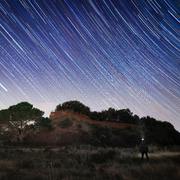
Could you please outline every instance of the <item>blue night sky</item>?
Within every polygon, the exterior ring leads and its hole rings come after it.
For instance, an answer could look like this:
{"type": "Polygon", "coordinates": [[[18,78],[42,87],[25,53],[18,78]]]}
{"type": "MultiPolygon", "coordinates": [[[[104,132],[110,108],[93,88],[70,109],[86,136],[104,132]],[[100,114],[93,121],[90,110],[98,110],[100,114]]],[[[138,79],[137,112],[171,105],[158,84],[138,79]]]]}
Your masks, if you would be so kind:
{"type": "Polygon", "coordinates": [[[180,85],[179,18],[179,5],[178,0],[0,0],[0,110],[22,101],[27,101],[31,103],[35,106],[45,111],[47,115],[54,110],[56,105],[65,101],[72,100],[78,100],[89,106],[93,110],[102,110],[112,106],[117,109],[130,108],[132,112],[140,116],[144,116],[149,115],[157,119],[169,121],[174,125],[176,129],[180,130],[180,85]]]}

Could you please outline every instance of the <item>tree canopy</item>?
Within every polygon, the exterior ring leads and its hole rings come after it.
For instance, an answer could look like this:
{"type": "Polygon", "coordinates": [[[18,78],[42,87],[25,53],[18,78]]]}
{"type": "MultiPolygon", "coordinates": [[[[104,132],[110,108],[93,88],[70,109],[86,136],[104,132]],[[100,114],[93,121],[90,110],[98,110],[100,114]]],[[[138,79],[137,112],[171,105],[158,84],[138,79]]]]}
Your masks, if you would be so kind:
{"type": "Polygon", "coordinates": [[[88,115],[90,112],[90,108],[86,106],[82,103],[78,101],[69,101],[65,102],[62,104],[57,105],[56,110],[54,111],[67,110],[71,110],[71,111],[80,113],[88,115]]]}
{"type": "Polygon", "coordinates": [[[0,123],[6,124],[7,125],[7,129],[11,129],[11,132],[14,132],[14,136],[15,134],[19,140],[22,141],[23,138],[25,133],[25,129],[28,125],[29,122],[38,121],[38,119],[42,117],[44,113],[44,112],[38,109],[33,107],[33,105],[27,102],[22,102],[15,105],[11,106],[7,109],[1,110],[0,113],[0,123]]]}
{"type": "Polygon", "coordinates": [[[170,123],[165,121],[159,121],[151,117],[148,116],[146,117],[141,118],[142,123],[144,127],[144,131],[145,137],[150,144],[168,145],[179,144],[180,144],[180,134],[179,132],[175,130],[174,126],[170,123]]]}

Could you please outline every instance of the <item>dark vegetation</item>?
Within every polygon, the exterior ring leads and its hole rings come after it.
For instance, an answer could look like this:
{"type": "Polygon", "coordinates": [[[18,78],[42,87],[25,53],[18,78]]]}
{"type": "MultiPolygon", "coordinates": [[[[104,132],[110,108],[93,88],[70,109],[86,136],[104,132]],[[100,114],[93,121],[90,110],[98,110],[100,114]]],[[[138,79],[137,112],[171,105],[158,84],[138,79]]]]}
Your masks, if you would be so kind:
{"type": "MultiPolygon", "coordinates": [[[[162,146],[180,145],[180,133],[176,131],[172,124],[165,122],[159,121],[149,116],[141,118],[134,114],[128,109],[116,110],[112,108],[99,112],[91,112],[90,108],[78,101],[70,101],[60,104],[56,107],[55,112],[60,111],[69,111],[80,114],[83,114],[93,121],[106,122],[116,122],[117,124],[124,123],[133,125],[134,126],[122,129],[106,127],[95,125],[90,125],[91,132],[84,133],[82,138],[84,143],[93,145],[102,146],[109,146],[113,147],[118,146],[130,147],[134,146],[138,144],[141,137],[145,138],[148,144],[154,144],[162,146]]],[[[44,113],[40,110],[34,107],[30,104],[26,102],[23,102],[13,106],[11,106],[7,109],[0,111],[0,120],[1,142],[6,144],[11,143],[23,143],[28,136],[45,130],[52,131],[54,127],[51,119],[42,117],[44,113]],[[33,124],[31,123],[33,120],[33,124]]],[[[60,128],[67,128],[73,125],[74,120],[69,118],[65,118],[58,123],[60,128]]],[[[82,124],[78,124],[78,129],[83,131],[82,124]]]]}
{"type": "Polygon", "coordinates": [[[34,127],[37,128],[41,129],[42,128],[46,128],[50,130],[53,128],[52,125],[51,120],[50,119],[46,117],[47,118],[42,117],[38,119],[39,120],[35,122],[34,127]]]}
{"type": "Polygon", "coordinates": [[[112,108],[101,112],[91,112],[88,107],[77,101],[70,101],[56,107],[56,112],[61,111],[68,115],[59,119],[43,118],[43,112],[27,102],[23,102],[0,111],[0,180],[76,180],[105,180],[158,180],[160,179],[167,180],[171,179],[176,180],[180,179],[180,152],[179,148],[180,142],[180,133],[168,122],[163,122],[147,116],[147,117],[140,118],[132,113],[129,109],[120,110],[116,110],[112,108]],[[138,151],[138,145],[141,137],[145,137],[149,145],[150,153],[150,161],[141,161],[138,151]],[[45,140],[49,143],[44,145],[40,140],[36,145],[34,140],[38,139],[42,132],[45,136],[45,140]],[[60,143],[53,146],[50,144],[53,139],[60,139],[60,143]],[[80,120],[79,117],[84,117],[87,121],[80,120]],[[112,127],[108,122],[114,123],[112,127]],[[99,123],[92,123],[88,124],[89,121],[99,123]],[[101,127],[100,123],[106,125],[101,127]],[[119,124],[121,128],[117,128],[119,124]],[[31,136],[31,141],[28,140],[31,136]]]}
{"type": "Polygon", "coordinates": [[[0,180],[72,180],[134,180],[157,180],[161,179],[166,180],[178,180],[180,177],[180,158],[179,154],[171,156],[171,154],[164,156],[160,154],[157,158],[152,155],[150,161],[141,161],[139,157],[136,149],[111,148],[106,147],[106,148],[90,146],[67,146],[69,147],[56,148],[52,149],[44,148],[25,148],[27,149],[14,148],[0,149],[0,180]]]}
{"type": "Polygon", "coordinates": [[[21,103],[11,106],[7,109],[3,110],[0,111],[0,121],[1,133],[2,137],[4,135],[6,140],[8,140],[10,138],[11,141],[17,141],[22,142],[25,137],[29,133],[31,133],[33,129],[32,126],[33,125],[28,124],[33,121],[35,124],[39,121],[42,121],[42,117],[44,113],[40,110],[36,108],[32,107],[34,106],[32,105],[27,102],[21,102],[21,103]],[[6,137],[8,136],[9,138],[6,137]]]}
{"type": "MultiPolygon", "coordinates": [[[[89,144],[96,146],[109,147],[135,147],[139,142],[140,138],[140,134],[138,128],[128,129],[122,129],[122,130],[111,128],[105,127],[93,126],[92,128],[92,132],[90,136],[91,139],[89,144]]],[[[88,141],[87,139],[86,141],[88,141]]]]}
{"type": "Polygon", "coordinates": [[[83,114],[88,115],[90,114],[90,108],[81,103],[82,102],[76,101],[67,101],[69,102],[65,102],[62,104],[57,105],[56,109],[55,110],[55,111],[70,110],[74,112],[78,112],[83,114]]]}
{"type": "Polygon", "coordinates": [[[66,118],[64,119],[59,122],[59,126],[62,128],[67,128],[71,126],[72,126],[73,123],[71,119],[66,118]]]}
{"type": "Polygon", "coordinates": [[[111,142],[116,141],[116,143],[111,143],[111,145],[113,144],[123,144],[126,146],[126,143],[128,143],[127,145],[136,145],[134,144],[138,142],[138,140],[136,140],[142,136],[146,139],[147,143],[154,144],[156,144],[164,146],[173,145],[177,144],[180,145],[180,133],[177,131],[175,129],[171,123],[164,121],[165,122],[159,121],[149,116],[140,118],[138,115],[132,113],[129,109],[125,109],[117,110],[113,108],[99,112],[95,111],[91,112],[89,107],[85,106],[85,105],[78,101],[69,101],[64,103],[57,106],[55,111],[68,110],[70,110],[74,112],[78,112],[78,113],[87,115],[90,118],[97,121],[105,121],[121,123],[127,123],[136,125],[140,128],[136,129],[128,129],[119,131],[115,130],[111,130],[110,128],[103,129],[105,128],[95,127],[94,135],[95,134],[97,134],[96,138],[100,137],[102,142],[106,141],[111,142]],[[119,134],[118,138],[117,139],[113,139],[113,134],[119,134]],[[124,143],[117,143],[119,139],[122,142],[124,139],[124,143]],[[106,140],[108,139],[112,139],[110,141],[106,140]]]}

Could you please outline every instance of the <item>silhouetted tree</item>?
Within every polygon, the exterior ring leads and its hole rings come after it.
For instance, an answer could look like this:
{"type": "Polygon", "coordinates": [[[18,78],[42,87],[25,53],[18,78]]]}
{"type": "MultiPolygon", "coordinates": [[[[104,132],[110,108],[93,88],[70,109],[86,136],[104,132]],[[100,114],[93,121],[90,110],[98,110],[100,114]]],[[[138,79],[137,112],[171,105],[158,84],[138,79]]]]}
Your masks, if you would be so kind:
{"type": "Polygon", "coordinates": [[[29,123],[32,122],[36,121],[43,116],[43,114],[45,113],[38,109],[33,107],[33,105],[27,102],[22,102],[18,104],[11,106],[7,109],[3,110],[0,111],[0,120],[1,124],[7,125],[6,127],[6,131],[10,131],[8,132],[13,133],[14,136],[17,136],[17,138],[21,143],[26,133],[26,129],[29,123]]]}
{"type": "Polygon", "coordinates": [[[90,114],[90,108],[86,106],[82,103],[78,101],[66,101],[68,102],[64,102],[61,106],[61,104],[57,106],[55,111],[66,110],[71,110],[71,111],[80,113],[88,115],[90,114]]]}
{"type": "Polygon", "coordinates": [[[60,103],[58,106],[57,104],[55,111],[61,111],[62,109],[62,105],[60,103]]]}
{"type": "Polygon", "coordinates": [[[148,116],[146,117],[141,118],[142,122],[143,122],[144,130],[145,135],[148,142],[152,144],[167,145],[180,144],[180,133],[174,129],[174,127],[171,123],[164,121],[165,122],[159,121],[151,117],[148,116]]]}
{"type": "Polygon", "coordinates": [[[138,124],[140,120],[139,116],[138,115],[134,115],[133,118],[135,124],[138,124]]]}

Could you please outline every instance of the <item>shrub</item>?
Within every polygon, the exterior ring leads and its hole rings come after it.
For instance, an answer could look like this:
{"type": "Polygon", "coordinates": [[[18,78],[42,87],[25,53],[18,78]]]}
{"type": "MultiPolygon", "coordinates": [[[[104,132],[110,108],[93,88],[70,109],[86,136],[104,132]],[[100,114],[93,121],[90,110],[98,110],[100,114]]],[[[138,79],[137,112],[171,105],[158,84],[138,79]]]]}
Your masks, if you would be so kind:
{"type": "Polygon", "coordinates": [[[26,160],[22,160],[18,162],[17,166],[20,168],[24,168],[29,169],[34,167],[34,165],[33,160],[27,159],[26,160]]]}
{"type": "Polygon", "coordinates": [[[52,129],[52,124],[51,119],[42,117],[43,118],[38,119],[40,120],[36,122],[35,125],[35,126],[39,128],[43,128],[52,129]]]}
{"type": "Polygon", "coordinates": [[[59,122],[59,126],[62,128],[67,128],[73,125],[72,119],[71,121],[69,118],[66,118],[64,119],[59,122]]]}
{"type": "Polygon", "coordinates": [[[111,150],[104,150],[106,149],[102,150],[104,149],[100,150],[102,149],[98,150],[98,152],[91,155],[90,161],[91,161],[98,164],[103,163],[109,160],[113,160],[114,156],[115,158],[116,152],[110,149],[111,150]]]}

